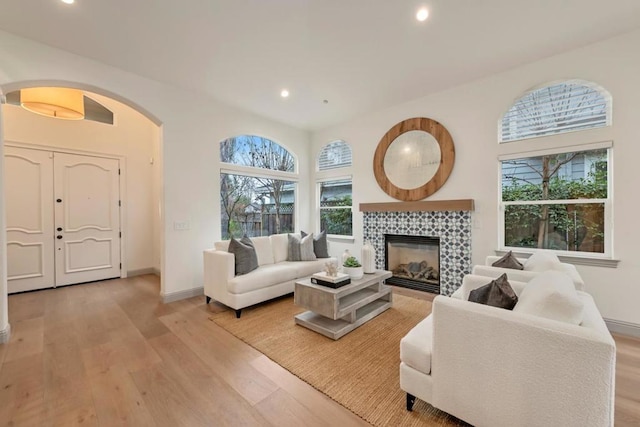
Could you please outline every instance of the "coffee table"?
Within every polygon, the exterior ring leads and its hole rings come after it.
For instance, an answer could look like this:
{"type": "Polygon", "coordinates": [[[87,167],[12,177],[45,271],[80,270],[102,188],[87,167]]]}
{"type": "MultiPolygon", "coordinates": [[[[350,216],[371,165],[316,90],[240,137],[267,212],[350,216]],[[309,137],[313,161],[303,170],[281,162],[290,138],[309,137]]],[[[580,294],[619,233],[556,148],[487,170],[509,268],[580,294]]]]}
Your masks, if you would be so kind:
{"type": "Polygon", "coordinates": [[[348,285],[335,289],[311,283],[310,278],[295,282],[294,297],[295,304],[310,310],[295,316],[295,323],[336,340],[383,312],[392,306],[392,298],[391,287],[383,284],[384,280],[392,276],[391,271],[379,270],[372,274],[365,274],[362,279],[354,280],[348,285]]]}

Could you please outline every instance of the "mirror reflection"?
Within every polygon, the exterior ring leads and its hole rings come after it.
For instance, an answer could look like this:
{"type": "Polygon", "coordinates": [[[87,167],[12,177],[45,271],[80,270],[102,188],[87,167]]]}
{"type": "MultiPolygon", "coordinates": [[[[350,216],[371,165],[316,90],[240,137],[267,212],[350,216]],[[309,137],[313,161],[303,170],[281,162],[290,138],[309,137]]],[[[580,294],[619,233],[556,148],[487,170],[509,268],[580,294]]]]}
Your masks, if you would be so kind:
{"type": "Polygon", "coordinates": [[[437,141],[430,133],[419,130],[405,132],[398,136],[389,146],[384,157],[384,170],[389,181],[397,187],[405,189],[411,189],[419,187],[430,181],[436,173],[439,167],[441,159],[441,153],[440,146],[437,141]]]}

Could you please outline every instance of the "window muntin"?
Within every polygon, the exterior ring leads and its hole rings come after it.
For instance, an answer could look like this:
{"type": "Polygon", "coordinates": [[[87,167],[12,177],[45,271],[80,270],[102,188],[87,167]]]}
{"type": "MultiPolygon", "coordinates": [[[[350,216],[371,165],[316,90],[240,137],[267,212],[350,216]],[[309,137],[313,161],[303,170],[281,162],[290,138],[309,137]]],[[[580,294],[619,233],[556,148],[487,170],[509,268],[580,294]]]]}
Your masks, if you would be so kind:
{"type": "Polygon", "coordinates": [[[245,235],[252,237],[291,232],[295,231],[295,224],[297,181],[295,157],[282,146],[268,139],[250,135],[243,135],[223,140],[220,144],[220,157],[224,165],[220,172],[221,234],[223,239],[245,235]]]}
{"type": "Polygon", "coordinates": [[[322,181],[319,183],[320,205],[320,230],[326,230],[328,235],[353,236],[352,220],[352,179],[338,179],[340,180],[322,181]]]}
{"type": "Polygon", "coordinates": [[[529,138],[595,128],[606,126],[610,125],[611,98],[607,91],[591,83],[572,80],[546,86],[529,92],[515,102],[502,118],[500,126],[500,143],[509,142],[529,138]]]}
{"type": "Polygon", "coordinates": [[[575,152],[548,154],[531,157],[505,160],[501,162],[501,175],[502,183],[501,200],[503,220],[503,246],[513,248],[526,248],[549,249],[560,251],[607,254],[610,202],[609,179],[609,150],[600,148],[575,152]]]}
{"type": "Polygon", "coordinates": [[[324,146],[320,152],[318,159],[318,170],[321,171],[352,166],[352,151],[349,145],[343,141],[334,141],[324,146]]]}

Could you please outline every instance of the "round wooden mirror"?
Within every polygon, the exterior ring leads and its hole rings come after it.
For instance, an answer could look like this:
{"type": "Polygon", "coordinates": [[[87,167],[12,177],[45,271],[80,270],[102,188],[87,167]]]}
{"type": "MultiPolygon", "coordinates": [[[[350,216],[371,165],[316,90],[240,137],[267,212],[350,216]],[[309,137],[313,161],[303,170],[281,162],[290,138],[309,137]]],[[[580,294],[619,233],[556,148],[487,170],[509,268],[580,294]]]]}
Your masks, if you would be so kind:
{"type": "Polygon", "coordinates": [[[401,201],[415,201],[423,199],[433,194],[444,185],[452,170],[455,158],[455,151],[452,137],[445,127],[438,122],[428,118],[412,118],[403,121],[392,127],[381,139],[375,152],[373,163],[374,174],[379,185],[384,192],[401,201]]]}

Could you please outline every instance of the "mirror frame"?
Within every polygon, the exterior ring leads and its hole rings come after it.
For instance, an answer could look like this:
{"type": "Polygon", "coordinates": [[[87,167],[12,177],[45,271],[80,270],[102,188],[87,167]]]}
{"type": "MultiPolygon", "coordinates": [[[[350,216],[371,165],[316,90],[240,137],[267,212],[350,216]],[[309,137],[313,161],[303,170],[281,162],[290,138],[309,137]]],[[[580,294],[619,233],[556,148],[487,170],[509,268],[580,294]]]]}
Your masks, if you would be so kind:
{"type": "Polygon", "coordinates": [[[441,188],[447,180],[453,168],[455,157],[455,152],[453,140],[447,129],[437,121],[427,118],[410,118],[396,124],[384,135],[378,144],[374,155],[373,164],[374,175],[381,189],[390,196],[396,199],[404,201],[417,201],[425,198],[433,194],[441,188]],[[419,187],[407,189],[398,187],[392,183],[388,177],[384,168],[384,159],[390,145],[401,135],[407,132],[416,130],[427,132],[432,135],[440,146],[441,156],[439,166],[434,176],[427,182],[419,187]]]}

